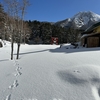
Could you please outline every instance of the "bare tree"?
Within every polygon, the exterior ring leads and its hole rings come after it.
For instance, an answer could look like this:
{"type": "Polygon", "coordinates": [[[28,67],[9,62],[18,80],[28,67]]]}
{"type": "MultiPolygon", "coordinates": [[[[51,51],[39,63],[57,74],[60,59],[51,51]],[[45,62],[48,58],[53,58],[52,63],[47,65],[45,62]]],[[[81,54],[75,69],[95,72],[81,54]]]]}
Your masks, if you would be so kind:
{"type": "Polygon", "coordinates": [[[15,2],[16,4],[15,0],[4,0],[4,4],[7,15],[8,16],[4,19],[6,19],[5,22],[6,26],[5,24],[7,31],[7,33],[10,34],[11,42],[11,60],[13,60],[13,56],[14,44],[14,38],[15,24],[15,4],[16,6],[15,2]]]}
{"type": "Polygon", "coordinates": [[[24,17],[26,9],[29,4],[29,0],[4,0],[4,3],[5,9],[8,15],[6,19],[6,25],[7,27],[6,28],[8,33],[10,33],[11,41],[11,61],[13,59],[13,55],[14,41],[16,40],[18,46],[17,51],[17,55],[16,59],[20,58],[19,57],[19,53],[20,47],[22,40],[22,34],[24,33],[23,24],[24,17]]]}
{"type": "Polygon", "coordinates": [[[17,44],[18,44],[17,52],[17,56],[16,59],[20,58],[19,57],[19,53],[20,45],[22,41],[22,35],[20,34],[24,33],[24,38],[25,36],[25,34],[23,24],[24,17],[27,6],[29,6],[29,0],[22,0],[22,3],[20,11],[21,11],[21,17],[20,15],[21,21],[21,29],[19,37],[20,35],[19,39],[20,37],[20,39],[17,44]]]}

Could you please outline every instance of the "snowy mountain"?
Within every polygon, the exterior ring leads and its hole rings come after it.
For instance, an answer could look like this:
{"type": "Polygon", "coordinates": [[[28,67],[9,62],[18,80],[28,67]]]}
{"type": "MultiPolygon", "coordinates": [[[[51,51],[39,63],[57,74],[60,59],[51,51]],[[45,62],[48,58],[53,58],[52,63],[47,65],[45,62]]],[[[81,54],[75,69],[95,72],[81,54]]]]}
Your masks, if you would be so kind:
{"type": "Polygon", "coordinates": [[[97,14],[90,11],[86,11],[84,12],[80,12],[75,15],[71,18],[66,19],[62,21],[56,22],[55,25],[59,25],[63,27],[71,27],[79,29],[85,29],[90,26],[94,24],[95,23],[100,21],[100,15],[97,14]]]}
{"type": "Polygon", "coordinates": [[[72,20],[73,19],[69,18],[61,21],[56,22],[55,25],[60,25],[58,26],[65,27],[70,25],[68,24],[72,22],[72,20]]]}

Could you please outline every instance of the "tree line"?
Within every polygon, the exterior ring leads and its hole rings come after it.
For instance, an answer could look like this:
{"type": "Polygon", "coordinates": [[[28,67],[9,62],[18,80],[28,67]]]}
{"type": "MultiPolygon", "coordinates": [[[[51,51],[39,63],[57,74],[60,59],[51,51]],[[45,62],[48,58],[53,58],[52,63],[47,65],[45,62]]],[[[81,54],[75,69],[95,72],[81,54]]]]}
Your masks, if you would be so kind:
{"type": "Polygon", "coordinates": [[[34,21],[29,21],[31,20],[27,21],[28,24],[31,30],[31,32],[30,36],[29,41],[31,41],[31,43],[38,44],[38,43],[49,44],[51,43],[51,37],[58,37],[59,41],[59,44],[66,43],[75,42],[79,41],[80,37],[81,30],[75,29],[71,29],[73,28],[67,27],[68,28],[64,27],[58,26],[49,22],[41,22],[36,20],[34,21]]]}

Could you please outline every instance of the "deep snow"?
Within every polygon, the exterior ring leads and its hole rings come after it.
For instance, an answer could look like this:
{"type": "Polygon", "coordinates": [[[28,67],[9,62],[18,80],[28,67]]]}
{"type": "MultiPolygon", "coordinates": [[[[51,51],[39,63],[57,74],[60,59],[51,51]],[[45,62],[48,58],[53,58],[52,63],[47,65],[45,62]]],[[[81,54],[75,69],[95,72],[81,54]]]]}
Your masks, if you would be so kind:
{"type": "Polygon", "coordinates": [[[18,60],[15,59],[16,57],[16,44],[13,46],[15,46],[14,53],[14,60],[12,62],[10,59],[10,44],[8,41],[5,46],[2,48],[0,48],[0,100],[100,100],[100,48],[84,48],[80,47],[75,49],[69,48],[70,45],[63,45],[62,48],[59,48],[59,45],[21,45],[20,55],[20,59],[18,60]]]}

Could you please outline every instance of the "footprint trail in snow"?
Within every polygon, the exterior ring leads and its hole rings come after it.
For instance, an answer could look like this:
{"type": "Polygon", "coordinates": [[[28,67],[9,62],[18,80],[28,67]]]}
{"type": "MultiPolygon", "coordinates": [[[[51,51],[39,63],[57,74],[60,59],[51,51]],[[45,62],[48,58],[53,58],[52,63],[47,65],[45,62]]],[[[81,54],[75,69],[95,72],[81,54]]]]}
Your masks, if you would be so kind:
{"type": "MultiPolygon", "coordinates": [[[[19,64],[17,60],[14,60],[14,67],[16,67],[15,71],[16,69],[16,73],[14,74],[15,78],[15,81],[14,79],[13,84],[8,87],[8,89],[14,89],[18,87],[19,83],[18,82],[18,77],[16,77],[22,75],[21,70],[22,69],[19,64]]],[[[8,96],[7,95],[5,100],[11,100],[11,94],[10,92],[8,96]]],[[[12,91],[14,90],[10,90],[12,91]]]]}

